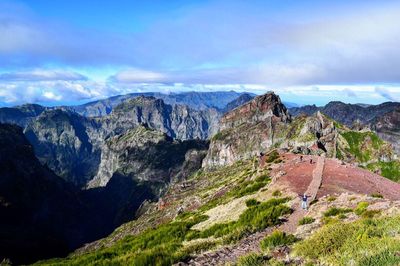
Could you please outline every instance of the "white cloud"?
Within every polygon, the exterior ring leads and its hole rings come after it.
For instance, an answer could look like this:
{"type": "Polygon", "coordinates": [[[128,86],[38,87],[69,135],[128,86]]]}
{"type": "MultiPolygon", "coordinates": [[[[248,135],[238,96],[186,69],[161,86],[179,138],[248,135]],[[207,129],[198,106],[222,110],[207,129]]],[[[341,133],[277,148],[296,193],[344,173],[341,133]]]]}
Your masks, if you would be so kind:
{"type": "Polygon", "coordinates": [[[87,80],[87,78],[80,74],[72,71],[62,70],[35,69],[32,70],[12,72],[0,73],[0,81],[48,81],[61,80],[70,81],[83,80],[87,80]]]}
{"type": "Polygon", "coordinates": [[[43,92],[43,97],[48,98],[46,99],[58,101],[62,100],[62,96],[60,95],[55,95],[54,92],[50,91],[47,91],[43,92]]]}
{"type": "Polygon", "coordinates": [[[139,69],[128,69],[122,71],[111,77],[111,80],[122,83],[139,83],[148,82],[153,83],[158,82],[162,82],[167,80],[167,76],[166,74],[150,71],[139,69]]]}

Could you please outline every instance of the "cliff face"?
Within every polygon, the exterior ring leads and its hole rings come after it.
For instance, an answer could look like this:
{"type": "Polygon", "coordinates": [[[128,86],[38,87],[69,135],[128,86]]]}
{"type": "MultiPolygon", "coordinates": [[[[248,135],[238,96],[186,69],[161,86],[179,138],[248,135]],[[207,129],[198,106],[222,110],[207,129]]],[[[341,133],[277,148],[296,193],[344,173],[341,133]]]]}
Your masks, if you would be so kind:
{"type": "Polygon", "coordinates": [[[368,127],[374,131],[384,140],[392,144],[397,154],[400,154],[399,140],[400,140],[397,125],[399,118],[400,103],[396,102],[388,102],[377,105],[346,104],[341,102],[331,102],[322,107],[310,106],[306,106],[295,108],[290,108],[290,113],[297,116],[303,113],[309,115],[315,114],[318,111],[339,122],[348,127],[358,130],[368,127]]]}
{"type": "Polygon", "coordinates": [[[92,178],[95,174],[100,160],[100,143],[96,142],[98,136],[101,132],[97,132],[100,127],[83,117],[72,112],[57,109],[44,112],[26,127],[25,132],[28,139],[35,148],[35,152],[40,161],[66,180],[80,187],[85,186],[86,182],[92,178]]]}
{"type": "Polygon", "coordinates": [[[384,140],[392,144],[396,152],[396,153],[400,155],[400,108],[395,110],[394,110],[374,119],[370,124],[370,127],[377,132],[378,135],[384,140]]]}
{"type": "MultiPolygon", "coordinates": [[[[207,139],[209,135],[214,133],[218,127],[219,112],[214,109],[200,110],[194,110],[186,106],[178,105],[173,106],[165,104],[162,100],[151,97],[138,97],[118,105],[110,115],[99,118],[88,118],[67,110],[56,109],[43,112],[26,126],[25,134],[34,147],[36,154],[40,161],[66,180],[80,187],[86,187],[89,181],[98,176],[109,176],[105,172],[112,172],[115,167],[108,163],[104,166],[104,162],[117,162],[107,143],[108,139],[125,134],[131,130],[144,124],[149,128],[159,131],[172,138],[184,140],[191,139],[207,139]]],[[[92,181],[90,187],[94,184],[105,184],[104,182],[92,181]]]]}
{"type": "Polygon", "coordinates": [[[203,162],[203,166],[210,167],[221,165],[230,164],[238,160],[249,158],[267,150],[277,144],[283,141],[284,136],[280,132],[292,120],[286,108],[282,103],[279,97],[273,93],[268,93],[257,97],[241,106],[227,113],[221,118],[220,127],[220,131],[214,135],[211,141],[209,150],[206,157],[203,162]]]}
{"type": "Polygon", "coordinates": [[[106,143],[103,150],[99,170],[96,176],[89,184],[90,187],[105,186],[115,173],[132,178],[138,182],[146,182],[152,186],[156,194],[159,194],[158,189],[162,189],[169,183],[187,177],[191,172],[190,168],[198,169],[208,147],[206,142],[193,140],[185,141],[176,141],[162,133],[144,126],[137,126],[124,134],[109,139],[106,143]]]}
{"type": "Polygon", "coordinates": [[[195,110],[183,105],[175,105],[173,106],[165,104],[162,100],[151,97],[145,97],[141,96],[127,101],[117,106],[110,115],[100,120],[106,130],[115,135],[122,134],[129,129],[142,124],[146,124],[151,128],[158,130],[165,133],[170,137],[184,140],[197,138],[202,139],[207,139],[209,135],[213,133],[218,122],[219,114],[215,109],[200,110],[195,110]]]}
{"type": "Polygon", "coordinates": [[[35,157],[32,147],[23,135],[21,127],[0,124],[0,217],[0,235],[0,258],[8,257],[17,263],[26,263],[35,258],[64,255],[70,248],[75,246],[85,236],[83,223],[77,226],[76,222],[83,218],[85,209],[79,200],[77,191],[48,169],[42,166],[35,157]]]}
{"type": "MultiPolygon", "coordinates": [[[[312,115],[299,115],[292,120],[278,96],[272,93],[255,98],[251,101],[225,114],[221,120],[221,130],[213,136],[207,156],[203,162],[203,166],[208,168],[221,165],[231,164],[239,160],[250,158],[261,153],[265,153],[274,148],[282,148],[297,153],[319,155],[323,154],[328,157],[341,159],[347,162],[360,163],[365,166],[372,163],[392,161],[395,157],[392,149],[389,144],[384,142],[373,132],[363,127],[353,130],[339,123],[318,111],[312,115]]],[[[393,120],[394,125],[397,122],[393,120]]]]}

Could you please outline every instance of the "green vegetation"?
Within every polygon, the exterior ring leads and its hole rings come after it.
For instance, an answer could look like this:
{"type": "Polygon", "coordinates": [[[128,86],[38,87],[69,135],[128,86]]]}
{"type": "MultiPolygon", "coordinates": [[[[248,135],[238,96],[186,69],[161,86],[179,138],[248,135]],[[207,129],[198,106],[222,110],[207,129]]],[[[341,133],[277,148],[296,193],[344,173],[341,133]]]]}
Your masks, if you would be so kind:
{"type": "Polygon", "coordinates": [[[246,201],[246,206],[249,207],[254,206],[260,204],[260,202],[259,202],[255,199],[250,199],[246,201]]]}
{"type": "Polygon", "coordinates": [[[380,149],[380,148],[384,143],[375,133],[371,132],[364,132],[348,131],[341,134],[345,138],[349,145],[348,152],[355,156],[356,159],[360,162],[367,162],[371,160],[373,152],[380,149]]]}
{"type": "Polygon", "coordinates": [[[281,191],[277,190],[275,190],[272,194],[272,196],[277,197],[281,196],[282,195],[281,191]]]}
{"type": "Polygon", "coordinates": [[[136,236],[128,236],[121,240],[111,247],[103,248],[97,251],[79,256],[71,256],[62,260],[57,259],[41,262],[37,264],[58,265],[86,265],[90,264],[113,265],[127,264],[132,265],[169,265],[180,260],[184,259],[187,253],[180,252],[185,236],[190,232],[190,228],[207,217],[202,216],[197,217],[192,217],[183,222],[174,222],[162,225],[155,229],[150,229],[136,236]]]}
{"type": "Polygon", "coordinates": [[[369,196],[376,198],[383,198],[383,195],[379,193],[373,193],[369,196]]]}
{"type": "Polygon", "coordinates": [[[398,256],[398,250],[400,250],[400,240],[398,236],[400,233],[400,217],[393,217],[389,218],[385,217],[380,219],[364,219],[349,223],[340,223],[330,224],[323,227],[316,233],[309,238],[295,245],[295,253],[308,259],[317,260],[322,264],[337,265],[398,265],[400,262],[400,256],[398,256]]]}
{"type": "Polygon", "coordinates": [[[207,183],[213,184],[205,187],[197,193],[204,199],[206,203],[198,211],[206,211],[215,207],[218,205],[224,204],[228,202],[233,198],[237,198],[254,193],[269,183],[270,179],[268,175],[264,174],[259,175],[255,180],[251,180],[251,177],[256,173],[252,168],[252,163],[251,159],[246,161],[237,162],[233,165],[216,168],[211,171],[202,171],[194,178],[197,180],[207,180],[207,183]],[[218,190],[223,191],[216,197],[212,197],[218,190]]]}
{"type": "Polygon", "coordinates": [[[378,171],[379,171],[381,175],[393,181],[398,182],[400,181],[400,162],[398,161],[384,162],[380,161],[380,162],[368,164],[367,169],[373,172],[378,171]]]}
{"type": "Polygon", "coordinates": [[[269,250],[275,247],[292,244],[297,240],[294,236],[290,234],[288,235],[284,232],[277,230],[275,230],[275,231],[271,233],[272,234],[264,238],[261,242],[261,248],[264,250],[269,250]]]}
{"type": "Polygon", "coordinates": [[[355,207],[354,213],[360,216],[361,215],[366,211],[368,206],[369,206],[369,203],[367,202],[359,202],[356,208],[355,207]]]}
{"type": "Polygon", "coordinates": [[[334,196],[329,196],[327,199],[328,202],[332,202],[336,200],[337,198],[334,196]]]}
{"type": "Polygon", "coordinates": [[[243,236],[243,232],[255,232],[280,223],[279,217],[286,214],[290,213],[291,209],[287,206],[283,204],[288,201],[288,198],[283,198],[279,199],[272,199],[266,202],[251,206],[239,216],[239,220],[227,223],[215,224],[209,228],[208,228],[203,231],[191,231],[186,237],[187,241],[198,238],[207,238],[213,236],[217,238],[224,236],[232,237],[231,234],[243,236]]]}
{"type": "Polygon", "coordinates": [[[366,211],[362,213],[362,218],[373,218],[377,215],[380,214],[380,210],[366,210],[366,211]]]}
{"type": "Polygon", "coordinates": [[[278,152],[275,150],[274,150],[269,153],[267,158],[266,159],[266,163],[272,163],[278,160],[280,156],[278,152]]]}
{"type": "Polygon", "coordinates": [[[215,240],[208,240],[204,241],[188,245],[183,247],[179,252],[184,255],[191,254],[199,254],[202,252],[208,251],[209,250],[215,247],[219,242],[215,240]]]}
{"type": "Polygon", "coordinates": [[[255,253],[251,253],[251,254],[246,255],[239,258],[237,265],[240,266],[257,266],[264,265],[262,264],[266,261],[263,256],[263,255],[255,253]]]}
{"type": "Polygon", "coordinates": [[[298,225],[304,225],[313,223],[315,220],[315,219],[311,217],[307,217],[307,216],[299,220],[298,225]]]}
{"type": "Polygon", "coordinates": [[[223,130],[222,130],[218,132],[212,137],[212,141],[221,141],[225,139],[229,134],[229,130],[227,129],[223,130]]]}
{"type": "Polygon", "coordinates": [[[336,216],[338,215],[347,213],[352,212],[352,209],[347,208],[343,208],[331,207],[331,208],[327,210],[324,214],[325,217],[329,217],[336,216]]]}

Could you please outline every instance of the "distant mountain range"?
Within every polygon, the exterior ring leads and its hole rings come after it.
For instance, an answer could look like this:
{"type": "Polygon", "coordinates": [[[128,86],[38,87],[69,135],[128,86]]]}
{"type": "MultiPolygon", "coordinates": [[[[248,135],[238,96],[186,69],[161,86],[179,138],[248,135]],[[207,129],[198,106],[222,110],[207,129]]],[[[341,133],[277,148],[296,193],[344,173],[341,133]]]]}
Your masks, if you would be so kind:
{"type": "Polygon", "coordinates": [[[357,121],[363,124],[367,124],[372,121],[376,118],[390,112],[400,108],[400,102],[386,102],[381,104],[375,105],[353,104],[348,104],[341,102],[337,101],[333,101],[322,107],[318,107],[315,105],[308,105],[300,107],[295,107],[289,108],[290,113],[295,116],[302,114],[311,115],[319,111],[325,114],[331,118],[339,122],[348,126],[352,126],[357,121]]]}

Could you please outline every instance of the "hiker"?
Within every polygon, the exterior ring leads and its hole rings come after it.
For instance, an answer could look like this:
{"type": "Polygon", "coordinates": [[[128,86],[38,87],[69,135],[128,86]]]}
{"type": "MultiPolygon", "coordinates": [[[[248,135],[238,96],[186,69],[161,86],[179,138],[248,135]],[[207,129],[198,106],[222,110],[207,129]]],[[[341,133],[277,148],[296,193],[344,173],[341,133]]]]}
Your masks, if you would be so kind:
{"type": "Polygon", "coordinates": [[[301,154],[300,158],[300,162],[304,161],[303,160],[303,156],[301,154]]]}
{"type": "Polygon", "coordinates": [[[301,196],[300,196],[302,200],[301,204],[301,208],[305,210],[307,210],[308,206],[308,202],[307,204],[308,199],[309,195],[308,197],[305,193],[301,196]]]}
{"type": "Polygon", "coordinates": [[[310,164],[313,164],[313,160],[311,158],[310,160],[310,164]]]}

